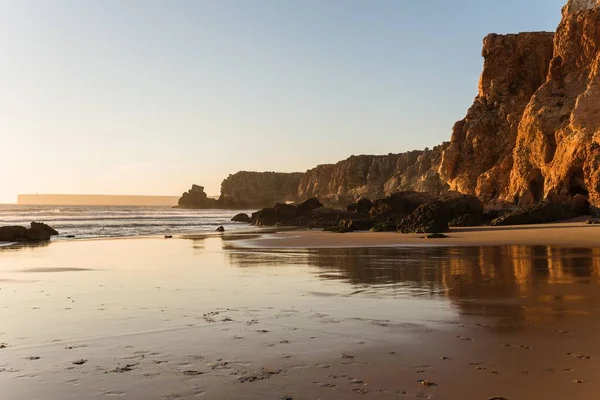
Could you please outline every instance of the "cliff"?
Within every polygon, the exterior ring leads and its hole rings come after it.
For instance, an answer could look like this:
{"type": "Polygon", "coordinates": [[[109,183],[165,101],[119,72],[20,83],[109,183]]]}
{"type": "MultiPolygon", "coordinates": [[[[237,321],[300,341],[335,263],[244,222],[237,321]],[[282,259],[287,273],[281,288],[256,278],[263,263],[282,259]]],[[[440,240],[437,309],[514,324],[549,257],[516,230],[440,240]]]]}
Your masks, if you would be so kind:
{"type": "Polygon", "coordinates": [[[326,204],[331,205],[346,205],[361,197],[367,197],[373,199],[381,198],[395,192],[409,190],[424,191],[439,194],[447,190],[447,186],[441,180],[437,171],[443,150],[448,144],[444,144],[431,149],[379,156],[369,155],[354,156],[334,164],[320,165],[306,172],[299,183],[297,193],[299,199],[304,199],[316,197],[326,204]]]}
{"type": "Polygon", "coordinates": [[[258,208],[272,205],[277,202],[294,201],[298,201],[298,185],[303,175],[302,173],[258,172],[241,171],[226,178],[221,185],[221,195],[219,199],[220,206],[227,208],[258,208]]]}
{"type": "Polygon", "coordinates": [[[221,204],[254,207],[286,200],[299,201],[314,197],[329,205],[347,204],[360,197],[381,198],[397,191],[414,190],[440,194],[449,190],[477,196],[486,203],[530,205],[546,198],[561,201],[578,194],[588,197],[593,206],[600,207],[600,0],[570,0],[563,9],[562,20],[555,33],[537,32],[504,35],[490,34],[484,39],[482,54],[484,62],[477,95],[465,118],[455,123],[450,142],[428,149],[398,154],[353,156],[336,164],[320,165],[303,173],[285,174],[240,172],[223,181],[221,204]]]}
{"type": "Polygon", "coordinates": [[[450,144],[443,154],[440,169],[441,176],[452,190],[479,196],[485,201],[498,197],[509,184],[511,171],[513,164],[513,150],[515,146],[519,124],[524,111],[532,96],[544,82],[553,53],[553,34],[544,32],[503,35],[490,34],[484,39],[482,54],[484,61],[483,71],[480,78],[478,94],[464,119],[458,122],[454,126],[450,144]]]}
{"type": "Polygon", "coordinates": [[[554,38],[554,53],[546,80],[533,96],[527,106],[519,126],[510,185],[504,197],[524,205],[548,197],[563,197],[576,194],[588,195],[593,206],[600,207],[600,13],[599,1],[571,0],[563,10],[563,17],[554,38]]]}

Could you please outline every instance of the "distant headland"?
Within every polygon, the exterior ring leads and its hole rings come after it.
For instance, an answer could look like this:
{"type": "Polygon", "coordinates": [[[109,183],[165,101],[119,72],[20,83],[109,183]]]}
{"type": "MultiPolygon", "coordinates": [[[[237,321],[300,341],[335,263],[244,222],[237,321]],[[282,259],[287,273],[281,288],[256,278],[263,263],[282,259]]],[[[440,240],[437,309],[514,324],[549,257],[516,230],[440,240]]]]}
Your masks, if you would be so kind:
{"type": "Polygon", "coordinates": [[[107,195],[85,194],[19,194],[17,200],[17,204],[22,205],[70,205],[125,206],[176,206],[178,201],[178,196],[157,196],[135,195],[107,195]]]}

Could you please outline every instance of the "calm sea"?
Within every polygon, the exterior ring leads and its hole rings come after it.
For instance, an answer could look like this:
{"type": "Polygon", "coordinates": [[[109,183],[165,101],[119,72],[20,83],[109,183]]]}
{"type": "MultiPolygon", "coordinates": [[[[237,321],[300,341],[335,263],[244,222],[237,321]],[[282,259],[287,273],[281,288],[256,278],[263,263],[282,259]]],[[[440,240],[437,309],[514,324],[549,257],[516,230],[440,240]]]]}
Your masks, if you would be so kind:
{"type": "Polygon", "coordinates": [[[185,210],[159,206],[41,206],[19,205],[0,205],[0,226],[9,225],[19,225],[28,226],[33,221],[46,223],[59,231],[61,237],[73,234],[78,238],[139,236],[171,234],[190,234],[215,231],[218,226],[224,226],[226,231],[253,229],[248,224],[231,222],[231,217],[240,212],[250,213],[256,210],[185,210]]]}

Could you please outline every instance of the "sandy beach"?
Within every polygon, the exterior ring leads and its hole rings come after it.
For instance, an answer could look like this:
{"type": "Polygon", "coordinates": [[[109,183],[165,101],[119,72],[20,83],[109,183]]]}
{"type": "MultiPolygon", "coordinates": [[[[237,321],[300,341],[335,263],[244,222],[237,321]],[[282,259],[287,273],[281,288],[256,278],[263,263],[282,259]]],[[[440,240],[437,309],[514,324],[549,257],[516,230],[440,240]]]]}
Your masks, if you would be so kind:
{"type": "Polygon", "coordinates": [[[600,225],[585,225],[586,218],[579,218],[570,221],[535,225],[494,227],[490,226],[482,226],[467,228],[451,228],[451,232],[447,234],[448,238],[440,239],[426,239],[424,234],[399,234],[395,232],[353,232],[341,234],[316,230],[297,230],[286,232],[271,233],[247,240],[235,241],[233,246],[252,248],[325,248],[348,247],[385,247],[408,246],[497,246],[505,245],[518,246],[596,247],[600,247],[600,225]]]}
{"type": "MultiPolygon", "coordinates": [[[[370,244],[389,245],[393,234],[326,234],[349,245],[332,249],[332,242],[323,242],[324,233],[288,232],[246,240],[243,235],[192,239],[81,240],[57,242],[44,246],[0,249],[0,344],[0,398],[7,399],[225,399],[351,399],[355,398],[394,399],[426,398],[435,399],[592,399],[600,388],[596,378],[600,345],[595,338],[600,314],[600,249],[567,246],[488,246],[370,247],[370,244]],[[290,243],[300,247],[318,241],[322,248],[294,248],[290,243]]],[[[569,229],[591,231],[594,227],[577,225],[569,229]]],[[[477,232],[459,232],[450,235],[477,236],[477,232]]],[[[425,245],[424,239],[405,238],[425,245]]]]}

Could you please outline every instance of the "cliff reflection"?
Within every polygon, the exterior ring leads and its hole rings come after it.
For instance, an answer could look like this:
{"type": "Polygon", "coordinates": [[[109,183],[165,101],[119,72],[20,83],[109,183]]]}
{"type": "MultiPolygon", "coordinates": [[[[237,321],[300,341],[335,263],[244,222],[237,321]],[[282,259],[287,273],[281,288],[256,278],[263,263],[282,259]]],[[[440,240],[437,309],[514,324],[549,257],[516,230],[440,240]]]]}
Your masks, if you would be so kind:
{"type": "Polygon", "coordinates": [[[501,316],[513,322],[535,320],[565,308],[565,301],[581,298],[572,293],[565,293],[557,289],[561,284],[563,288],[568,284],[597,284],[600,276],[600,249],[586,249],[515,246],[498,247],[444,248],[368,248],[289,250],[233,250],[228,252],[232,264],[241,267],[264,266],[285,266],[302,265],[316,268],[313,272],[319,279],[341,281],[350,284],[363,295],[392,297],[411,296],[428,296],[448,299],[462,314],[488,315],[501,316]]]}

